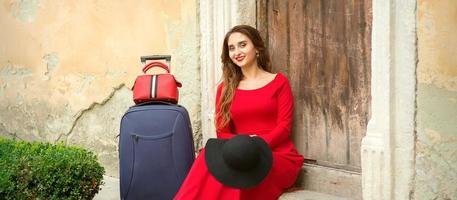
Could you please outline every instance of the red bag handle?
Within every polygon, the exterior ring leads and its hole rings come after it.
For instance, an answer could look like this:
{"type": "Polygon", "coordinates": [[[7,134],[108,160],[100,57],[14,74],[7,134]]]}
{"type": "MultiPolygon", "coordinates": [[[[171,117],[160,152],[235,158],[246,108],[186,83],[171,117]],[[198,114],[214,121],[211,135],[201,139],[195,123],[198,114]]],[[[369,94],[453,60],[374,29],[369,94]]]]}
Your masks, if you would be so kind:
{"type": "Polygon", "coordinates": [[[148,64],[143,68],[143,72],[145,73],[150,69],[154,67],[159,67],[164,69],[168,72],[166,73],[170,73],[170,71],[169,66],[161,62],[152,62],[148,64]]]}

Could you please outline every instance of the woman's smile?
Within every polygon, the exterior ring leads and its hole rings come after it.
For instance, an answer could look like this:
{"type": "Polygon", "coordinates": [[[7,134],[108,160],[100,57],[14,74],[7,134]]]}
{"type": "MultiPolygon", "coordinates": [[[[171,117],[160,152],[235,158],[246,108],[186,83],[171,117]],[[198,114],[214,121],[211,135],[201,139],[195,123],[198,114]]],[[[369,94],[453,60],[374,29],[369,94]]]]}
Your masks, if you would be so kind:
{"type": "Polygon", "coordinates": [[[237,56],[236,58],[235,56],[235,60],[239,62],[243,61],[245,57],[246,56],[237,56]]]}

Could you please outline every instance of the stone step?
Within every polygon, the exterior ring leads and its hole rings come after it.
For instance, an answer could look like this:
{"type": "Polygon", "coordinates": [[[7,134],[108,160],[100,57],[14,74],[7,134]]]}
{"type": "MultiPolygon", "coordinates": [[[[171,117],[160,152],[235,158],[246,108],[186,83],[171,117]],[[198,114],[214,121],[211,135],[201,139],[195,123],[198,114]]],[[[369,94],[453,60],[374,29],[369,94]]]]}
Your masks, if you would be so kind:
{"type": "Polygon", "coordinates": [[[285,193],[278,199],[281,200],[351,200],[348,198],[339,197],[327,194],[321,193],[316,192],[307,190],[299,190],[297,191],[285,193]]]}
{"type": "Polygon", "coordinates": [[[320,193],[329,194],[337,196],[346,197],[356,200],[361,200],[362,198],[361,173],[348,170],[339,169],[306,163],[303,168],[303,170],[297,181],[297,185],[305,190],[311,191],[315,191],[320,193]]]}
{"type": "MultiPolygon", "coordinates": [[[[283,194],[278,200],[349,200],[348,198],[344,198],[330,195],[311,191],[305,190],[296,190],[298,191],[288,192],[283,194]]],[[[104,176],[104,184],[101,191],[95,196],[93,200],[119,200],[119,179],[107,176],[104,176]]]]}

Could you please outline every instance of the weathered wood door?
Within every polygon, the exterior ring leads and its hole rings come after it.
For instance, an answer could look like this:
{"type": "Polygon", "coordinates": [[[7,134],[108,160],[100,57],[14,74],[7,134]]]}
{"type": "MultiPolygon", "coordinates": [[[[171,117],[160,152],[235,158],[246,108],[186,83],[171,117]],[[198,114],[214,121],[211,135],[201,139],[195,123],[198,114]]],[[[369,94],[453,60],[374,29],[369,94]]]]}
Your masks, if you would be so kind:
{"type": "Polygon", "coordinates": [[[272,58],[272,63],[275,71],[283,72],[289,79],[295,96],[294,140],[300,152],[306,156],[306,162],[328,167],[347,170],[360,173],[360,153],[361,139],[365,134],[370,112],[370,101],[371,11],[371,0],[258,0],[257,11],[257,27],[265,38],[272,58]]]}

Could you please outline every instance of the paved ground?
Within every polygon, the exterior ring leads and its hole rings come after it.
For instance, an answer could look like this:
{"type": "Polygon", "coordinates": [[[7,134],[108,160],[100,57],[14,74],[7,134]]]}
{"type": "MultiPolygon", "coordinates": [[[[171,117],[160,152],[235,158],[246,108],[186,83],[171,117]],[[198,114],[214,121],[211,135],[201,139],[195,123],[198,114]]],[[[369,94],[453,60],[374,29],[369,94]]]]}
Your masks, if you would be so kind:
{"type": "MultiPolygon", "coordinates": [[[[310,191],[302,190],[283,194],[280,198],[280,200],[350,200],[348,199],[329,195],[310,191]]],[[[119,179],[106,176],[105,175],[104,180],[105,184],[102,186],[102,190],[94,197],[94,200],[119,200],[119,179]]]]}
{"type": "Polygon", "coordinates": [[[119,179],[106,176],[104,176],[104,180],[102,180],[106,183],[102,186],[102,190],[95,196],[93,200],[119,200],[119,179]]]}

